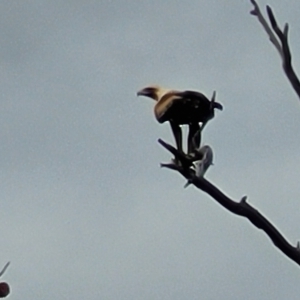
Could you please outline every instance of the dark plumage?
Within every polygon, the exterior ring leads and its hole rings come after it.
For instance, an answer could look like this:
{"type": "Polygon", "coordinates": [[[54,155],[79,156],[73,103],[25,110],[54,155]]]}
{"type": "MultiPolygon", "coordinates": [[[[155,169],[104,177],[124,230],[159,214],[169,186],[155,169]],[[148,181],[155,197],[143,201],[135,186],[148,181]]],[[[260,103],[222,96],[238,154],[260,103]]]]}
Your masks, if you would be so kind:
{"type": "Polygon", "coordinates": [[[180,126],[185,124],[189,125],[188,146],[188,153],[191,153],[200,146],[200,137],[201,131],[208,121],[214,117],[214,109],[216,108],[222,110],[223,108],[220,103],[215,102],[215,92],[211,101],[207,97],[201,93],[193,91],[182,91],[170,90],[155,86],[151,86],[145,88],[138,92],[138,95],[141,95],[149,97],[157,101],[154,107],[155,116],[159,123],[163,123],[169,120],[174,135],[178,150],[182,152],[182,134],[180,126]],[[199,123],[203,123],[200,129],[199,123]]]}

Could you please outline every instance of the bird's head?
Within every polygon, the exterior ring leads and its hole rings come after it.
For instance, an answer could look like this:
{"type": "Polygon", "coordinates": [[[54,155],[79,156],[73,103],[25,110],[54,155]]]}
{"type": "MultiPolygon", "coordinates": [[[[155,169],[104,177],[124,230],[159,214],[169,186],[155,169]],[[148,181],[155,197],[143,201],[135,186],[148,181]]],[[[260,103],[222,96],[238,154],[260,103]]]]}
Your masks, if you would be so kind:
{"type": "Polygon", "coordinates": [[[164,88],[161,87],[157,85],[152,85],[144,88],[137,92],[137,96],[144,96],[149,97],[155,100],[155,101],[159,101],[165,94],[171,91],[171,90],[164,88]]]}

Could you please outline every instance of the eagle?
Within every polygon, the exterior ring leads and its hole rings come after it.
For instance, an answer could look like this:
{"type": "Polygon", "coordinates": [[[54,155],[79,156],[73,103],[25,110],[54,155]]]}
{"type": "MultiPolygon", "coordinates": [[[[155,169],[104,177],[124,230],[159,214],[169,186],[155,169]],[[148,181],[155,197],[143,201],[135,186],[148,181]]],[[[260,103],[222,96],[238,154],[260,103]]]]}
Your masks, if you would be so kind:
{"type": "Polygon", "coordinates": [[[172,129],[178,151],[183,152],[182,143],[182,136],[181,125],[189,125],[189,129],[187,147],[188,154],[193,153],[195,149],[200,147],[200,135],[202,130],[209,120],[214,117],[214,109],[222,110],[223,106],[219,103],[215,101],[215,91],[213,95],[212,100],[210,100],[203,94],[199,92],[190,90],[182,91],[173,90],[154,85],[146,87],[138,91],[137,95],[149,97],[156,101],[154,108],[154,113],[156,118],[159,123],[163,123],[169,121],[172,129]],[[201,127],[198,123],[202,123],[201,127]]]}

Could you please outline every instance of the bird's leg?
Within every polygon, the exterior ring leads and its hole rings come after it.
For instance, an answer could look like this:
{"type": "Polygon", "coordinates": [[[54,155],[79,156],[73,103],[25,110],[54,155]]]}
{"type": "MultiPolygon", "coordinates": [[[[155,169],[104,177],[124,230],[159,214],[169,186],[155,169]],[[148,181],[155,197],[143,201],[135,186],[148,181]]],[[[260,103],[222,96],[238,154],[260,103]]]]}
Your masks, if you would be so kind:
{"type": "Polygon", "coordinates": [[[172,121],[170,121],[171,128],[174,136],[177,148],[177,149],[179,152],[183,152],[182,145],[182,131],[180,125],[177,124],[172,121]]]}
{"type": "Polygon", "coordinates": [[[189,124],[189,130],[187,144],[188,154],[194,153],[194,151],[200,147],[201,139],[201,132],[200,128],[199,123],[193,123],[189,124]]]}

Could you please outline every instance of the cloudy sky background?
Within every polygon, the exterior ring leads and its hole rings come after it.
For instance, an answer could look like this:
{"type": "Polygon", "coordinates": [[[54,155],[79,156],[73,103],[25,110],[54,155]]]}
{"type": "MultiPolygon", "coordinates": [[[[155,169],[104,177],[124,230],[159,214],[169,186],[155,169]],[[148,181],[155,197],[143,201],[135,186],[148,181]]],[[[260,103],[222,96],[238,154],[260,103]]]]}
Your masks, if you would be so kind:
{"type": "MultiPolygon", "coordinates": [[[[113,1],[3,0],[0,4],[0,58],[1,66],[0,153],[1,227],[2,241],[0,266],[11,260],[11,265],[2,279],[10,283],[12,290],[11,299],[112,299],[173,299],[295,299],[300,293],[300,268],[284,256],[273,246],[267,236],[252,226],[247,220],[231,215],[205,194],[192,187],[183,190],[185,180],[178,174],[158,167],[160,162],[169,161],[171,157],[157,142],[158,137],[173,142],[169,126],[156,124],[152,111],[154,103],[148,98],[136,98],[136,91],[148,84],[157,83],[170,88],[199,90],[210,96],[216,89],[218,101],[225,107],[206,128],[203,140],[214,149],[215,163],[206,176],[236,201],[246,194],[250,202],[272,221],[294,245],[300,238],[299,220],[300,112],[299,100],[283,74],[279,56],[255,17],[248,15],[252,7],[250,1],[191,0],[183,1],[113,1]]],[[[295,68],[300,71],[300,42],[299,1],[290,0],[288,6],[284,1],[270,0],[279,23],[290,22],[290,40],[295,68]]],[[[262,11],[267,3],[260,0],[262,11]]]]}

